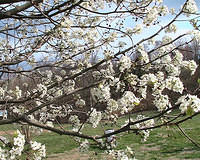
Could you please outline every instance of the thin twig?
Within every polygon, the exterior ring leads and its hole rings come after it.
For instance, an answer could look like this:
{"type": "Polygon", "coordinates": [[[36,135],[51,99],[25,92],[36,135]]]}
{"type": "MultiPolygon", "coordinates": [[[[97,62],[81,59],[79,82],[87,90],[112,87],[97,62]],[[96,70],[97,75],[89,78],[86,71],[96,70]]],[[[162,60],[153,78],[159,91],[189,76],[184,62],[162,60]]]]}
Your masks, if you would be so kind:
{"type": "Polygon", "coordinates": [[[192,138],[187,135],[181,127],[177,124],[176,125],[183,135],[197,147],[200,148],[200,145],[195,142],[192,138]]]}

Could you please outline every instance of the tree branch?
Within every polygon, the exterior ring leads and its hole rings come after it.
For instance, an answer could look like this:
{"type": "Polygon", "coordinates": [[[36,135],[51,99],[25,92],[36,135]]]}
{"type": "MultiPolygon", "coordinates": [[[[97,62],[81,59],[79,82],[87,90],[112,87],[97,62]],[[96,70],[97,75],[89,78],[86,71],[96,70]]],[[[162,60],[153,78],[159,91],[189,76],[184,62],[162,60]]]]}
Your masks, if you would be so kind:
{"type": "MultiPolygon", "coordinates": [[[[16,6],[16,7],[5,12],[1,12],[0,15],[0,19],[4,19],[12,17],[12,16],[17,14],[18,13],[27,9],[33,6],[33,3],[30,1],[20,6],[16,6]]],[[[42,0],[35,0],[34,3],[37,3],[35,4],[42,2],[42,0]]]]}
{"type": "Polygon", "coordinates": [[[20,2],[31,1],[29,0],[2,0],[4,1],[0,1],[0,5],[4,4],[8,4],[20,2]]]}
{"type": "Polygon", "coordinates": [[[48,130],[56,133],[61,135],[65,135],[74,136],[82,138],[89,139],[96,141],[94,137],[86,135],[76,132],[69,131],[57,129],[57,128],[50,127],[45,125],[30,121],[29,119],[25,118],[23,118],[23,121],[33,126],[34,126],[48,130]]]}
{"type": "Polygon", "coordinates": [[[200,148],[200,145],[195,142],[192,138],[187,135],[181,127],[177,124],[176,125],[177,127],[186,138],[193,143],[196,147],[200,148]]]}

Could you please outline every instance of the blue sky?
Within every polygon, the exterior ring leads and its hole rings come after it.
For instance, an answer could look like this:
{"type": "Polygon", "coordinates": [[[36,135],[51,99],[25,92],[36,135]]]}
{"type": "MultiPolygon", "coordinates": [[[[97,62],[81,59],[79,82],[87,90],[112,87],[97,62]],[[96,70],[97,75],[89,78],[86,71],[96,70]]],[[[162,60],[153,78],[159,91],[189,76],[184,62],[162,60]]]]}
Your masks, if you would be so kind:
{"type": "MultiPolygon", "coordinates": [[[[158,25],[153,26],[144,30],[141,35],[139,35],[135,36],[134,40],[137,41],[138,41],[151,35],[156,32],[160,29],[160,26],[163,26],[169,22],[174,16],[170,15],[166,15],[168,16],[162,17],[160,19],[160,24],[158,25]]],[[[181,21],[177,21],[174,23],[177,27],[178,28],[176,33],[174,34],[175,33],[167,34],[170,36],[174,38],[193,29],[192,25],[187,21],[182,21],[185,20],[190,19],[194,17],[194,16],[187,17],[185,16],[181,16],[177,19],[181,21]]],[[[186,0],[163,0],[163,4],[167,6],[169,8],[167,9],[175,8],[177,14],[179,10],[180,11],[182,6],[186,0]]],[[[134,22],[131,18],[127,18],[126,23],[126,25],[132,28],[133,26],[134,28],[134,22]]],[[[164,35],[164,33],[161,33],[160,35],[155,38],[158,40],[160,40],[164,35]]],[[[200,6],[200,1],[198,0],[196,0],[198,6],[200,6]]],[[[199,7],[198,8],[200,9],[199,7]]]]}
{"type": "MultiPolygon", "coordinates": [[[[182,21],[178,21],[175,23],[177,26],[178,30],[176,34],[172,33],[173,34],[167,34],[173,37],[177,37],[177,36],[186,32],[192,29],[191,23],[182,21]]],[[[146,38],[150,36],[154,33],[157,32],[160,28],[160,26],[153,26],[153,27],[145,29],[142,33],[142,34],[134,36],[134,44],[135,44],[142,39],[146,38]]],[[[175,8],[177,12],[180,10],[182,5],[183,5],[186,0],[162,0],[164,1],[164,5],[167,5],[169,9],[171,8],[175,8]]],[[[174,16],[164,16],[166,17],[161,17],[161,21],[160,25],[163,26],[163,25],[168,23],[173,17],[174,16]]],[[[134,20],[128,17],[126,20],[125,28],[126,27],[128,27],[133,28],[136,23],[135,24],[134,20]]],[[[163,33],[156,37],[156,40],[161,40],[164,35],[164,33],[163,33]]],[[[127,42],[128,46],[130,46],[131,41],[128,39],[124,39],[124,38],[120,40],[124,41],[123,40],[127,42]]],[[[188,17],[185,17],[182,16],[178,19],[182,20],[188,17]]],[[[200,2],[198,0],[198,6],[200,6],[200,2]]],[[[108,10],[102,10],[103,12],[107,12],[108,10]]],[[[110,10],[114,10],[113,9],[112,7],[108,9],[110,10]]],[[[113,44],[116,44],[117,46],[117,42],[113,44]]],[[[40,56],[39,56],[40,58],[42,57],[40,56]]],[[[115,21],[114,23],[116,23],[115,21]]]]}

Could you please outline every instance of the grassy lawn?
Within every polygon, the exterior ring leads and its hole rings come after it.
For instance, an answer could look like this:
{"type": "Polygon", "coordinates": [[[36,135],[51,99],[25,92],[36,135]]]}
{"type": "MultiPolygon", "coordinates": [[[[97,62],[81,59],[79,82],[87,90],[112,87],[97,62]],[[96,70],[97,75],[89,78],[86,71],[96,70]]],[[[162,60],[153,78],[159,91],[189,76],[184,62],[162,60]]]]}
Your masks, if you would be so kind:
{"type": "MultiPolygon", "coordinates": [[[[179,159],[200,159],[200,148],[197,147],[184,137],[180,131],[176,127],[168,128],[164,127],[151,131],[150,136],[146,142],[142,142],[140,136],[133,134],[121,134],[117,135],[117,140],[118,142],[117,149],[124,149],[128,144],[135,152],[135,157],[138,159],[158,160],[163,159],[167,159],[165,160],[172,159],[170,160],[179,159]]],[[[60,153],[67,152],[66,154],[75,149],[78,148],[78,144],[75,143],[72,137],[66,136],[61,136],[57,134],[48,132],[45,132],[40,135],[33,138],[37,141],[46,144],[47,151],[47,155],[57,154],[60,153]]],[[[189,120],[180,125],[184,130],[195,142],[200,143],[200,114],[192,119],[189,120]]],[[[86,126],[82,133],[94,134],[92,135],[103,133],[101,126],[95,129],[90,129],[90,127],[86,126]]],[[[91,147],[90,152],[94,152],[98,154],[99,159],[101,159],[100,157],[104,152],[104,150],[101,150],[95,147],[91,147]]],[[[6,130],[15,129],[10,125],[5,126],[1,126],[0,130],[6,130]]],[[[126,119],[125,117],[120,119],[119,125],[126,119]]],[[[145,114],[153,114],[151,111],[145,114]]],[[[107,125],[106,128],[110,128],[112,126],[107,125]]],[[[64,127],[68,127],[67,125],[64,127]]]]}

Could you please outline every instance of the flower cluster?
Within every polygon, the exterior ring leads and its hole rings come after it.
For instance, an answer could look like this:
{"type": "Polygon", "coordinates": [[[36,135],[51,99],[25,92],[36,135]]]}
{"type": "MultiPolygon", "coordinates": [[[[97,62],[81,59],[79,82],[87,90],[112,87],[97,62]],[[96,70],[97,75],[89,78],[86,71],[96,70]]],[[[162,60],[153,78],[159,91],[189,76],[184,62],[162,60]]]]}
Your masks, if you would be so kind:
{"type": "Polygon", "coordinates": [[[13,141],[14,140],[13,146],[11,150],[9,151],[10,153],[10,159],[15,159],[17,155],[18,156],[21,156],[22,152],[24,149],[25,140],[25,136],[21,134],[19,130],[17,130],[17,135],[18,136],[14,137],[13,141]]]}
{"type": "Polygon", "coordinates": [[[179,106],[179,110],[180,109],[182,113],[193,112],[199,112],[200,110],[200,100],[196,95],[192,95],[188,94],[187,95],[181,96],[176,103],[177,104],[181,105],[179,106]]]}
{"type": "Polygon", "coordinates": [[[180,67],[178,66],[172,65],[174,64],[168,64],[170,65],[166,65],[165,69],[170,76],[179,76],[181,72],[180,69],[180,67]]]}
{"type": "Polygon", "coordinates": [[[133,30],[134,34],[140,34],[141,33],[143,28],[142,24],[137,24],[134,28],[133,30]]]}
{"type": "MultiPolygon", "coordinates": [[[[16,134],[13,139],[13,143],[11,143],[12,147],[7,147],[7,144],[6,144],[2,147],[0,147],[0,159],[3,160],[13,160],[21,158],[24,155],[22,155],[25,148],[25,136],[21,134],[22,133],[18,130],[17,129],[16,134]]],[[[41,160],[41,159],[46,157],[46,152],[45,145],[40,145],[42,144],[35,141],[33,143],[32,141],[30,142],[31,148],[34,151],[33,156],[33,160],[41,160]]],[[[9,143],[8,141],[7,143],[9,143]]]]}
{"type": "Polygon", "coordinates": [[[35,141],[31,141],[30,143],[31,145],[32,151],[33,149],[34,160],[41,160],[46,157],[46,150],[45,145],[42,145],[42,144],[35,141]]]}
{"type": "Polygon", "coordinates": [[[127,148],[123,150],[110,150],[109,149],[108,154],[112,156],[113,159],[118,160],[137,160],[134,155],[134,154],[133,150],[129,147],[127,145],[127,148]]]}
{"type": "Polygon", "coordinates": [[[130,57],[124,56],[123,55],[120,59],[119,63],[120,65],[119,70],[122,72],[125,70],[130,68],[132,63],[131,64],[131,60],[130,57]]]}
{"type": "Polygon", "coordinates": [[[81,152],[85,152],[88,151],[89,147],[89,143],[88,140],[85,140],[80,144],[79,149],[81,152]]]}
{"type": "Polygon", "coordinates": [[[186,4],[183,9],[184,12],[189,13],[196,13],[198,10],[198,8],[196,4],[195,0],[188,0],[186,4]]]}
{"type": "Polygon", "coordinates": [[[112,112],[117,110],[118,108],[118,102],[117,101],[113,99],[109,99],[107,103],[107,110],[112,113],[112,112]]]}
{"type": "Polygon", "coordinates": [[[42,84],[38,84],[37,87],[39,92],[41,92],[41,93],[40,97],[44,97],[46,95],[47,91],[47,87],[46,86],[42,84]]]}
{"type": "Polygon", "coordinates": [[[173,33],[171,32],[175,33],[177,30],[177,28],[175,24],[172,24],[168,26],[165,31],[167,33],[173,33]]]}
{"type": "Polygon", "coordinates": [[[104,86],[106,85],[103,84],[101,84],[97,87],[99,88],[93,88],[91,91],[91,93],[95,99],[96,97],[98,101],[102,102],[107,101],[110,97],[110,89],[109,85],[104,86]]]}
{"type": "Polygon", "coordinates": [[[1,86],[0,89],[0,94],[1,98],[4,97],[5,93],[5,91],[1,86]]]}
{"type": "Polygon", "coordinates": [[[75,104],[76,106],[81,107],[81,108],[85,106],[85,101],[82,99],[78,99],[75,104]]]}
{"type": "Polygon", "coordinates": [[[15,93],[17,99],[21,98],[22,94],[22,90],[20,90],[18,86],[16,86],[15,93]]]}
{"type": "Polygon", "coordinates": [[[132,87],[136,86],[136,85],[138,81],[138,76],[134,74],[130,73],[132,74],[128,74],[125,78],[126,82],[127,80],[128,82],[132,87]]]}
{"type": "Polygon", "coordinates": [[[95,108],[91,108],[91,113],[89,117],[89,121],[92,125],[93,128],[96,128],[97,127],[99,123],[102,118],[102,115],[100,111],[96,111],[96,109],[95,108]]]}
{"type": "Polygon", "coordinates": [[[69,119],[69,120],[72,124],[73,126],[73,130],[76,131],[78,130],[81,124],[79,119],[77,115],[71,115],[69,119]]]}
{"type": "Polygon", "coordinates": [[[182,80],[181,82],[180,78],[171,76],[170,77],[166,79],[166,88],[170,90],[174,90],[172,91],[182,93],[184,88],[183,85],[182,80]]]}
{"type": "Polygon", "coordinates": [[[121,98],[118,100],[118,104],[120,107],[121,114],[122,114],[126,113],[130,111],[137,105],[139,105],[140,101],[141,100],[137,98],[133,92],[129,91],[125,91],[121,98]]]}
{"type": "MultiPolygon", "coordinates": [[[[142,129],[146,128],[153,127],[155,123],[154,124],[154,119],[149,119],[151,120],[144,121],[140,123],[135,124],[134,127],[136,127],[138,129],[142,129]]],[[[141,130],[140,133],[143,138],[143,141],[146,141],[149,136],[150,132],[150,130],[148,129],[144,130],[141,130]]],[[[144,119],[149,117],[147,117],[142,115],[138,115],[136,118],[136,121],[144,119]]]]}
{"type": "Polygon", "coordinates": [[[155,83],[159,81],[158,80],[156,76],[157,75],[155,75],[151,73],[147,74],[144,74],[143,77],[142,75],[139,82],[140,86],[151,85],[157,84],[155,83]]]}
{"type": "Polygon", "coordinates": [[[183,58],[183,54],[181,53],[177,50],[175,50],[175,56],[173,57],[173,61],[174,65],[178,65],[178,66],[182,64],[183,58]]]}
{"type": "Polygon", "coordinates": [[[197,68],[197,65],[195,61],[193,60],[189,60],[191,61],[183,61],[183,66],[191,71],[191,75],[193,75],[195,72],[197,68]]]}
{"type": "Polygon", "coordinates": [[[150,25],[156,21],[158,17],[159,12],[157,7],[155,7],[151,8],[148,12],[148,13],[143,22],[144,24],[149,25],[150,25]]]}
{"type": "Polygon", "coordinates": [[[141,63],[144,64],[148,63],[149,61],[149,57],[143,45],[138,45],[136,51],[137,49],[138,55],[138,57],[141,63]]]}
{"type": "Polygon", "coordinates": [[[162,111],[166,110],[166,109],[171,107],[171,103],[169,101],[169,97],[166,95],[158,94],[157,96],[156,94],[154,101],[153,102],[156,107],[157,107],[158,111],[162,112],[162,111]]]}

